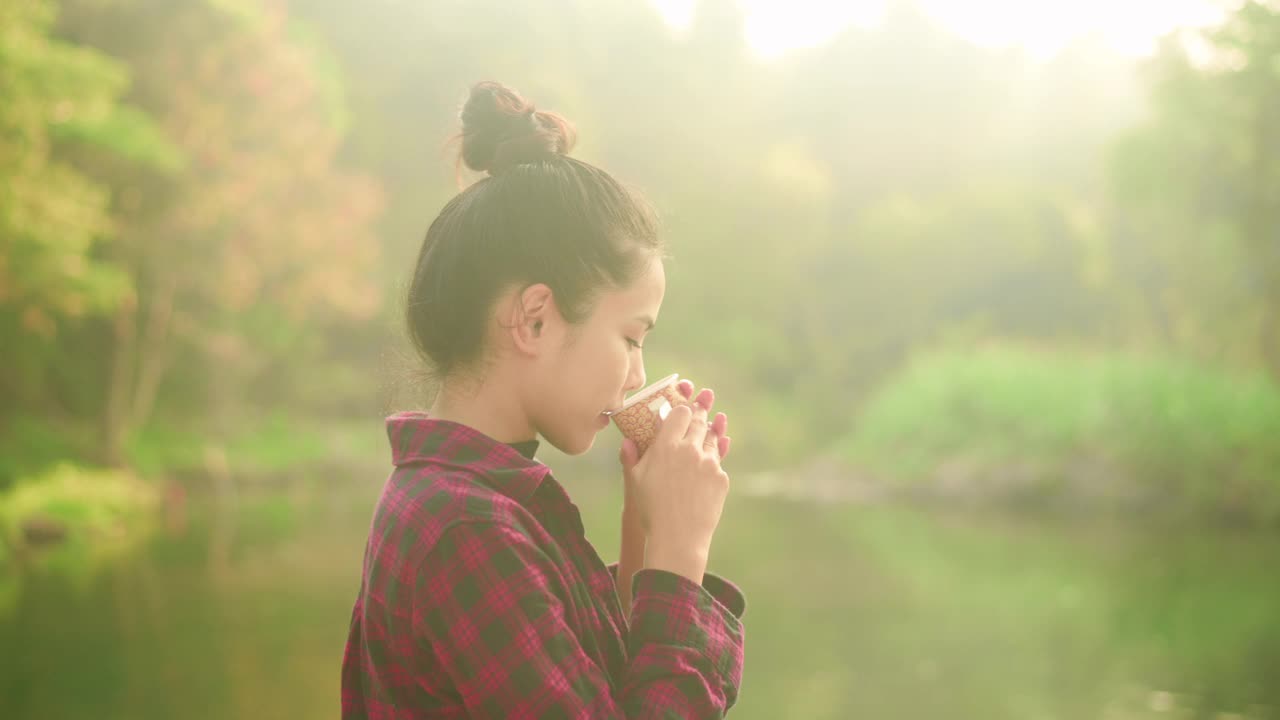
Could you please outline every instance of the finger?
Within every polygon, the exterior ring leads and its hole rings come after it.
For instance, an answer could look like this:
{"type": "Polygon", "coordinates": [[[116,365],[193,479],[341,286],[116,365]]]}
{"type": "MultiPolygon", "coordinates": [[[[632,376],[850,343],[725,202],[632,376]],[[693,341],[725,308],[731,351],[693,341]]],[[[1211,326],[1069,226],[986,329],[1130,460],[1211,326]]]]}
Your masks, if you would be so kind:
{"type": "Polygon", "coordinates": [[[658,437],[669,443],[684,437],[688,431],[693,414],[693,409],[688,405],[681,404],[672,408],[665,418],[659,421],[658,437]]]}
{"type": "Polygon", "coordinates": [[[722,436],[726,434],[728,419],[724,412],[720,412],[715,415],[715,417],[712,423],[712,432],[722,436]]]}
{"type": "Polygon", "coordinates": [[[684,398],[689,399],[693,398],[694,388],[692,381],[685,379],[679,381],[677,388],[679,392],[684,398]]]}
{"type": "Polygon", "coordinates": [[[699,445],[703,443],[709,428],[709,424],[707,421],[707,411],[705,407],[699,405],[695,407],[684,437],[690,444],[699,445]]]}
{"type": "Polygon", "coordinates": [[[730,449],[731,439],[729,436],[720,436],[718,442],[718,448],[720,456],[722,460],[726,457],[730,449]]]}
{"type": "Polygon", "coordinates": [[[638,461],[638,450],[634,441],[630,438],[624,438],[619,455],[619,459],[625,471],[633,468],[638,461]]]}
{"type": "Polygon", "coordinates": [[[715,395],[713,390],[709,388],[705,388],[699,392],[694,401],[710,412],[715,400],[715,395]]]}
{"type": "Polygon", "coordinates": [[[727,424],[727,416],[723,413],[717,413],[714,418],[710,423],[704,444],[711,447],[718,447],[719,438],[724,435],[727,424]]]}

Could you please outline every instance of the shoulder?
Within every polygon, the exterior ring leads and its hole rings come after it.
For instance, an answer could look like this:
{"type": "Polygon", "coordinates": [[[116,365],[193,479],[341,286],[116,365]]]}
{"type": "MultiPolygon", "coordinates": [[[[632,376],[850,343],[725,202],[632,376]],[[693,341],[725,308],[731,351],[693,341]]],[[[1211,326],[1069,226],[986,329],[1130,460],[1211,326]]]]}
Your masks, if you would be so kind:
{"type": "Polygon", "coordinates": [[[433,544],[448,527],[464,522],[483,522],[520,528],[527,522],[527,513],[522,506],[490,485],[485,476],[472,469],[432,465],[398,467],[388,479],[377,505],[373,523],[375,532],[408,531],[427,544],[433,544]]]}

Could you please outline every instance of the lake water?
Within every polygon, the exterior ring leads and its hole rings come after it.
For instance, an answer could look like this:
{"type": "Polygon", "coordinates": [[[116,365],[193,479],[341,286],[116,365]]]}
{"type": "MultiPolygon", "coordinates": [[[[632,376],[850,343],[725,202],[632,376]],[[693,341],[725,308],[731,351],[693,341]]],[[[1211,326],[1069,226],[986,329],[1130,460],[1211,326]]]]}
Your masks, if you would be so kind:
{"type": "MultiPolygon", "coordinates": [[[[1280,692],[1280,539],[1271,534],[1140,530],[1118,526],[762,498],[733,497],[726,509],[710,567],[739,583],[748,595],[746,676],[734,718],[933,718],[1016,719],[1277,717],[1280,692]]],[[[133,560],[84,581],[57,574],[24,575],[14,606],[0,621],[0,717],[9,720],[92,720],[337,718],[339,664],[377,481],[354,487],[302,480],[285,487],[241,488],[232,503],[193,493],[185,512],[165,518],[158,533],[133,560]]],[[[607,561],[616,557],[617,496],[609,481],[566,484],[582,509],[589,536],[607,561]]]]}

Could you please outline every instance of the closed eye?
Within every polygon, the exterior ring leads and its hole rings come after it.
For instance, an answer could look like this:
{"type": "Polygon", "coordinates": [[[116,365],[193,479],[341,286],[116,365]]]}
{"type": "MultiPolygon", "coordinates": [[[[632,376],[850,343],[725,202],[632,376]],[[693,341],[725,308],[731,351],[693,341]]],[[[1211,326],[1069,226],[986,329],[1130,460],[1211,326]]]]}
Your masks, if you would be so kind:
{"type": "Polygon", "coordinates": [[[642,349],[643,347],[639,342],[631,338],[627,338],[628,344],[637,349],[642,349]]]}

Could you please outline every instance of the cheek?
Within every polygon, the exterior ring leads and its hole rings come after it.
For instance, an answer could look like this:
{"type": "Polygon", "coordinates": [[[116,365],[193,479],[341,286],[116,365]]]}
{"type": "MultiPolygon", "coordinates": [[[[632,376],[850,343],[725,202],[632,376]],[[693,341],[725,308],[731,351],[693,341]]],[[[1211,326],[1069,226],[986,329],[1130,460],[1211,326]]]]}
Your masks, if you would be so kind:
{"type": "Polygon", "coordinates": [[[640,360],[637,352],[627,352],[630,348],[622,337],[614,338],[596,338],[589,342],[584,337],[582,345],[563,357],[559,369],[562,377],[568,384],[581,386],[593,395],[599,392],[614,393],[628,374],[632,364],[640,360]]]}
{"type": "Polygon", "coordinates": [[[614,347],[608,348],[606,352],[602,353],[598,367],[596,371],[601,377],[602,381],[607,381],[610,385],[609,391],[616,393],[618,387],[624,383],[634,364],[640,361],[639,352],[633,349],[623,340],[618,340],[614,347]]]}

